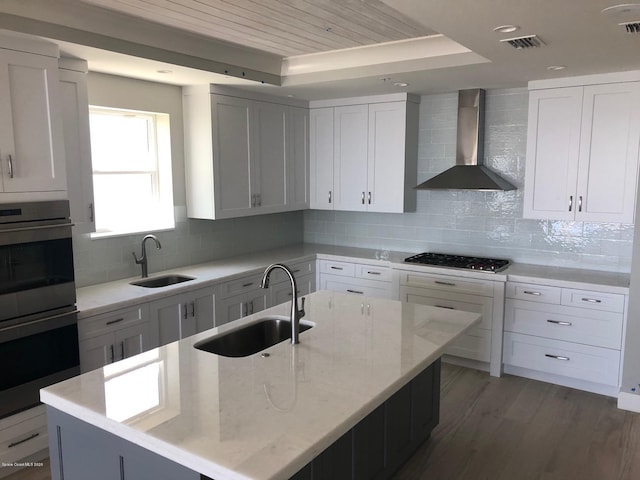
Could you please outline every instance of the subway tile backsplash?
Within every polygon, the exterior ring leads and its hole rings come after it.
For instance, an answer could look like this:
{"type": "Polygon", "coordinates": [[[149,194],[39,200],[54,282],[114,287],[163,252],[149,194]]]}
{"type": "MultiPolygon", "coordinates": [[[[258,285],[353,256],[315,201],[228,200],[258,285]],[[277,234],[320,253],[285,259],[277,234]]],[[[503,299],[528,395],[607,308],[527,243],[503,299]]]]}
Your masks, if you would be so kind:
{"type": "MultiPolygon", "coordinates": [[[[505,192],[453,191],[417,191],[417,212],[402,214],[387,214],[309,210],[304,212],[304,241],[309,242],[415,252],[429,251],[508,258],[518,262],[624,272],[630,271],[633,234],[633,225],[522,219],[528,105],[528,91],[522,89],[487,90],[485,121],[485,164],[515,185],[518,190],[505,192]]],[[[418,164],[418,184],[455,164],[457,93],[422,96],[420,109],[418,164]]]]}

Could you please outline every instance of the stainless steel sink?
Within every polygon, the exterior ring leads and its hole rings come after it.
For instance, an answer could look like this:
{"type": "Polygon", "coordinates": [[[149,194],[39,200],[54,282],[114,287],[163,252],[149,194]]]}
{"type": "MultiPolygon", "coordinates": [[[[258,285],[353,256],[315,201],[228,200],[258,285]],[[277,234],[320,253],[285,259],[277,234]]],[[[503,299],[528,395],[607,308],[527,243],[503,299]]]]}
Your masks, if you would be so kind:
{"type": "MultiPolygon", "coordinates": [[[[258,322],[250,324],[229,332],[203,340],[195,344],[195,348],[208,352],[228,357],[242,357],[254,354],[276,344],[291,338],[291,323],[287,317],[274,316],[261,318],[258,322]]],[[[301,321],[299,331],[303,332],[313,327],[312,323],[301,321]]]]}
{"type": "Polygon", "coordinates": [[[149,288],[156,288],[163,287],[192,280],[195,278],[181,275],[173,274],[171,275],[166,275],[157,277],[141,279],[136,281],[130,282],[131,285],[139,286],[149,288]]]}

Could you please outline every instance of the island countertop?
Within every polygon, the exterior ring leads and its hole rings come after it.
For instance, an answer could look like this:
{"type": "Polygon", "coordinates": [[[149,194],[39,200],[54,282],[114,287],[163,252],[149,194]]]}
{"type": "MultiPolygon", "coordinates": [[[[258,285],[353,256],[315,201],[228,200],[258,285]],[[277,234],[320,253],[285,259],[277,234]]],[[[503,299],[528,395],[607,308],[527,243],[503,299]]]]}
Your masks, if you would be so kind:
{"type": "Polygon", "coordinates": [[[387,300],[320,291],[307,295],[305,322],[312,322],[314,327],[300,334],[300,344],[293,347],[285,341],[252,356],[229,358],[197,350],[193,345],[203,339],[232,330],[266,316],[288,314],[289,304],[283,304],[231,323],[135,356],[43,389],[40,396],[43,403],[140,446],[216,480],[277,479],[289,478],[439,357],[448,344],[481,318],[478,314],[387,300]]]}

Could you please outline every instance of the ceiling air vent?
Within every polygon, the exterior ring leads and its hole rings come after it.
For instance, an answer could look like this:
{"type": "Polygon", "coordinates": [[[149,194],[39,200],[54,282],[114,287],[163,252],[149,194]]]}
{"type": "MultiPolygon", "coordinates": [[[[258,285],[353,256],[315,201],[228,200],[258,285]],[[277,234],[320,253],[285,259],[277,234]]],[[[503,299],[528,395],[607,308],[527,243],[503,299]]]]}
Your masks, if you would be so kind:
{"type": "Polygon", "coordinates": [[[535,35],[531,35],[527,36],[512,38],[499,40],[502,42],[505,42],[517,49],[526,49],[536,47],[540,47],[545,44],[535,35]]]}
{"type": "Polygon", "coordinates": [[[619,24],[621,26],[625,29],[627,33],[640,33],[640,22],[631,22],[627,23],[623,23],[619,24]]]}

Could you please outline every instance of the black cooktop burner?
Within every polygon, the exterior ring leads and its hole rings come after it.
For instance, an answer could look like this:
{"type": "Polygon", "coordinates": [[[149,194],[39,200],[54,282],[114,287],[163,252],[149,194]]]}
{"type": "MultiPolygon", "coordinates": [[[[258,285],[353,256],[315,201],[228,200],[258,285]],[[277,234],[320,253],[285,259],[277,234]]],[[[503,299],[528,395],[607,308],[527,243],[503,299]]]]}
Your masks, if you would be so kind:
{"type": "Polygon", "coordinates": [[[470,269],[491,272],[498,272],[507,268],[510,262],[504,259],[499,259],[454,255],[435,253],[422,253],[406,258],[404,262],[455,268],[470,269]]]}

